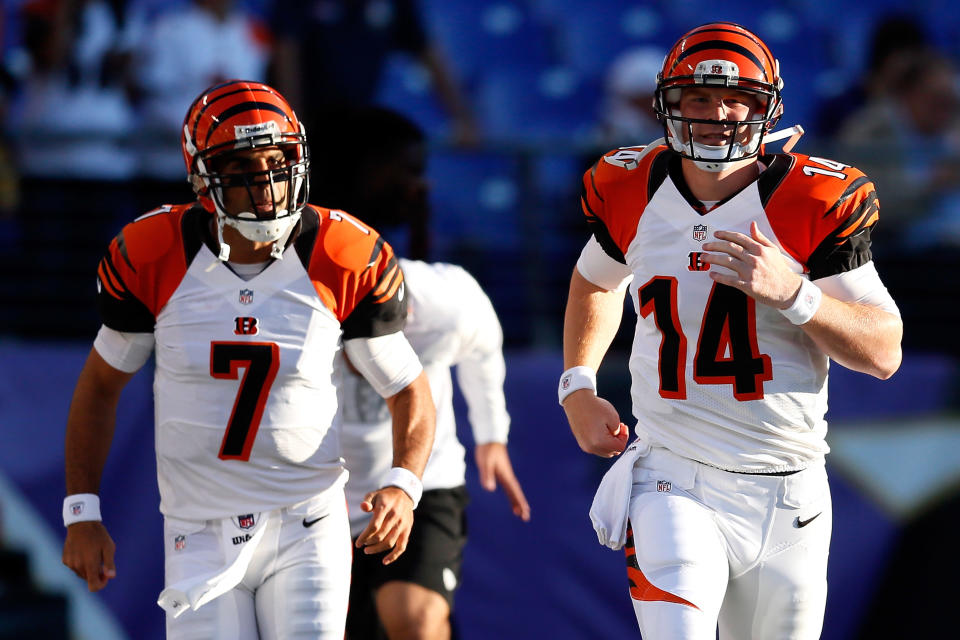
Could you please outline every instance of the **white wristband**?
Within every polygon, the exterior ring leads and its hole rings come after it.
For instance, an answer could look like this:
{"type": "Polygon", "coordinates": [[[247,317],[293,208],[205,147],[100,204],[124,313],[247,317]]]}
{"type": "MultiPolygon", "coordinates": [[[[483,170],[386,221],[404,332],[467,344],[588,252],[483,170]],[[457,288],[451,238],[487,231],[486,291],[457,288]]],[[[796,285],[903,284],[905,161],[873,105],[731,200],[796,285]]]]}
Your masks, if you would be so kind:
{"type": "Polygon", "coordinates": [[[423,493],[423,486],[421,481],[414,473],[407,469],[402,467],[392,467],[384,477],[381,483],[381,488],[389,486],[394,486],[400,488],[410,497],[413,502],[413,508],[416,509],[423,493]]]}
{"type": "Polygon", "coordinates": [[[65,527],[77,522],[90,521],[101,521],[100,504],[99,497],[95,494],[84,493],[67,496],[64,500],[62,513],[65,527]]]}
{"type": "Polygon", "coordinates": [[[576,391],[582,389],[591,389],[595,395],[597,393],[596,374],[590,367],[584,366],[575,366],[563,372],[560,378],[558,389],[558,401],[562,405],[567,396],[576,391]]]}
{"type": "Polygon", "coordinates": [[[803,278],[795,300],[791,306],[780,311],[789,321],[795,325],[802,325],[809,321],[814,315],[820,306],[822,299],[822,292],[820,288],[807,279],[803,278]]]}

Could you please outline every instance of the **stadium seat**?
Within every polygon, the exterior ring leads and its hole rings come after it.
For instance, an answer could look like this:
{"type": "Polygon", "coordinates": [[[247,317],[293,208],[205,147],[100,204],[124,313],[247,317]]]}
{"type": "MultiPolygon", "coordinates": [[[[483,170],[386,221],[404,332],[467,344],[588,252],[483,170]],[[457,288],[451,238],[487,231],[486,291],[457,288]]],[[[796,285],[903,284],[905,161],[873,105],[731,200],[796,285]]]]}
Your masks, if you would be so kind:
{"type": "Polygon", "coordinates": [[[581,73],[595,77],[602,77],[615,57],[623,51],[637,46],[654,45],[665,48],[670,46],[679,34],[675,34],[665,29],[664,14],[651,5],[632,2],[622,2],[618,0],[600,8],[593,4],[570,2],[566,9],[557,11],[558,48],[563,62],[581,73]]]}
{"type": "Polygon", "coordinates": [[[429,73],[423,65],[409,56],[402,54],[392,54],[388,60],[383,72],[375,99],[377,104],[396,110],[410,118],[423,128],[430,139],[444,139],[449,133],[449,120],[431,80],[429,73]]]}
{"type": "Polygon", "coordinates": [[[429,158],[428,175],[431,186],[431,227],[434,231],[434,245],[442,258],[451,258],[466,246],[493,247],[518,247],[521,240],[522,203],[525,196],[520,178],[518,159],[512,155],[487,151],[465,151],[446,150],[433,152],[429,158]]]}
{"type": "Polygon", "coordinates": [[[476,102],[480,119],[486,135],[495,141],[512,140],[529,143],[545,143],[562,140],[565,145],[575,144],[589,137],[597,121],[597,107],[601,96],[598,82],[564,66],[538,69],[518,68],[491,71],[479,79],[476,91],[476,102]]]}
{"type": "Polygon", "coordinates": [[[543,66],[553,59],[549,33],[545,27],[534,19],[526,4],[515,0],[465,0],[453,2],[446,0],[433,0],[424,3],[424,13],[431,31],[459,76],[468,83],[485,70],[521,66],[543,66]]]}

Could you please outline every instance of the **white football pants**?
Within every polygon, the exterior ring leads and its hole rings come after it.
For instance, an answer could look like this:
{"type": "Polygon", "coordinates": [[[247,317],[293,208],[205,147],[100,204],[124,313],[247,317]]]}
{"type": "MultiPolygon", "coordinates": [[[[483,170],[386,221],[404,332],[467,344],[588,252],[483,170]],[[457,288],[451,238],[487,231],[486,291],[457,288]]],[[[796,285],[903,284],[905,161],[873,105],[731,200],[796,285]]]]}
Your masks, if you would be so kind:
{"type": "Polygon", "coordinates": [[[629,512],[632,535],[625,545],[631,596],[643,640],[715,640],[719,623],[719,640],[815,640],[821,633],[826,596],[826,572],[832,521],[831,500],[824,466],[820,463],[789,476],[751,475],[727,472],[674,455],[664,448],[654,448],[648,456],[639,459],[633,470],[633,484],[629,512]]]}
{"type": "Polygon", "coordinates": [[[346,505],[341,489],[332,497],[326,494],[293,506],[257,514],[239,514],[232,518],[203,522],[191,522],[170,518],[165,518],[165,586],[190,584],[205,574],[216,573],[231,563],[245,544],[257,545],[236,586],[196,608],[187,610],[176,617],[168,613],[166,617],[167,638],[173,640],[218,640],[343,639],[348,602],[352,551],[346,505]]]}

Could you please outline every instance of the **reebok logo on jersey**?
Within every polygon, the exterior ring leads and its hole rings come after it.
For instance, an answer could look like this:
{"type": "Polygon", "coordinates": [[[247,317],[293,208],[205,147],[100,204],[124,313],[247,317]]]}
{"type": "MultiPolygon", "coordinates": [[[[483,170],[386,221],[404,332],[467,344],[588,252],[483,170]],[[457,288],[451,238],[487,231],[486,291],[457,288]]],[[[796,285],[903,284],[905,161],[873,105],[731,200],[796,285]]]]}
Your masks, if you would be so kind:
{"type": "Polygon", "coordinates": [[[819,516],[823,512],[820,512],[815,515],[805,520],[801,520],[798,515],[797,519],[796,517],[795,526],[797,528],[802,528],[809,524],[819,516]]]}
{"type": "Polygon", "coordinates": [[[308,528],[312,526],[321,520],[326,517],[327,513],[323,515],[312,520],[304,519],[302,523],[304,528],[308,528]]]}

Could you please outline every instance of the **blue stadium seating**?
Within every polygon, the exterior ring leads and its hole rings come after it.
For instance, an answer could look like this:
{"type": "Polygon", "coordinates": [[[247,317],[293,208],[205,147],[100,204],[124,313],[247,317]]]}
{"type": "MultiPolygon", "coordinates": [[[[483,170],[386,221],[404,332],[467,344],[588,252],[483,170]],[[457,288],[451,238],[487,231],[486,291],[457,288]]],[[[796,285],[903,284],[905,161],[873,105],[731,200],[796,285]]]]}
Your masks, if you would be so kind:
{"type": "Polygon", "coordinates": [[[445,139],[449,133],[449,118],[439,100],[428,71],[423,65],[405,54],[393,54],[388,60],[379,84],[375,100],[377,104],[399,111],[420,125],[430,139],[445,139]]]}
{"type": "Polygon", "coordinates": [[[515,0],[466,0],[460,1],[432,0],[424,3],[424,12],[429,28],[459,76],[469,83],[477,74],[486,70],[524,65],[542,66],[554,59],[548,30],[534,18],[526,4],[515,0]]]}
{"type": "Polygon", "coordinates": [[[519,67],[492,71],[479,78],[475,100],[485,134],[494,140],[509,140],[540,143],[561,140],[568,144],[587,139],[597,120],[597,109],[601,95],[598,81],[565,67],[538,68],[534,69],[519,67]]]}
{"type": "Polygon", "coordinates": [[[486,151],[464,151],[444,150],[431,154],[428,175],[431,186],[432,226],[434,230],[436,247],[441,257],[449,259],[465,246],[484,247],[518,247],[521,239],[520,217],[524,195],[521,185],[518,159],[512,155],[486,151]]]}
{"type": "Polygon", "coordinates": [[[649,4],[630,2],[622,2],[618,0],[599,8],[595,4],[570,2],[568,7],[557,13],[558,49],[564,62],[580,72],[597,77],[602,76],[615,57],[624,50],[637,46],[656,45],[665,48],[670,46],[679,34],[667,29],[664,14],[649,4]]]}

